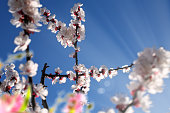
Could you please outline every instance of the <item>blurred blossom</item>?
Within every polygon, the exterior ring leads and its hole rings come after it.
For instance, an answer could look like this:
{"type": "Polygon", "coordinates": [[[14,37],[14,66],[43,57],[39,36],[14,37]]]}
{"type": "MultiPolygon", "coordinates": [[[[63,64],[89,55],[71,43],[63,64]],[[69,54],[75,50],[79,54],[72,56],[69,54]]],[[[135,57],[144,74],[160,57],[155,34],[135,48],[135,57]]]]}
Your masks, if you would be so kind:
{"type": "Polygon", "coordinates": [[[15,95],[11,96],[7,94],[3,95],[0,99],[0,107],[1,113],[17,113],[20,109],[22,105],[23,99],[21,96],[22,95],[15,95]]]}
{"type": "Polygon", "coordinates": [[[84,94],[78,93],[74,93],[70,95],[69,95],[66,106],[64,107],[63,112],[66,113],[82,113],[83,112],[83,108],[84,104],[88,103],[87,102],[86,96],[84,94]]]}

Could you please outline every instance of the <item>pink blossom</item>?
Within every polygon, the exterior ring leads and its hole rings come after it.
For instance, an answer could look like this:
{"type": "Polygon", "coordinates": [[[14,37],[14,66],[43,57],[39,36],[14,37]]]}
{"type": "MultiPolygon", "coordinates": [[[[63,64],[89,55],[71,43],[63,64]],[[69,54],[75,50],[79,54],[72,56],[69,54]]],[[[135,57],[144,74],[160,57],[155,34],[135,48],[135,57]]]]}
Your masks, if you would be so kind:
{"type": "Polygon", "coordinates": [[[14,113],[18,112],[21,107],[22,103],[23,103],[23,99],[21,95],[15,95],[11,96],[7,94],[3,95],[0,99],[0,109],[1,111],[0,112],[3,113],[14,113]]]}
{"type": "Polygon", "coordinates": [[[83,94],[79,93],[75,93],[70,95],[69,96],[69,97],[67,101],[67,104],[63,110],[64,113],[74,113],[72,112],[77,113],[82,113],[83,111],[83,105],[87,103],[86,96],[83,94]]]}

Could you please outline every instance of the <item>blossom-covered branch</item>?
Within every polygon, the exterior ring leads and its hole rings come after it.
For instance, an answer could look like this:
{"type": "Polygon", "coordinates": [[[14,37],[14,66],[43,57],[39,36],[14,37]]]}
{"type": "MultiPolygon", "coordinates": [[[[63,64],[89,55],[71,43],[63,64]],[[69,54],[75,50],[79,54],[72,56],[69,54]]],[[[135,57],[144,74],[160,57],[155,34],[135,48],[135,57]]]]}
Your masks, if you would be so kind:
{"type": "Polygon", "coordinates": [[[162,85],[163,87],[163,80],[164,78],[168,78],[168,74],[170,73],[170,51],[167,51],[162,48],[157,49],[151,48],[146,48],[142,53],[141,51],[138,55],[139,57],[134,63],[134,67],[132,72],[130,73],[129,78],[131,80],[132,80],[128,86],[127,86],[130,91],[133,98],[130,101],[129,97],[125,96],[114,96],[112,99],[113,102],[117,105],[116,108],[122,113],[133,113],[128,110],[132,111],[132,106],[141,107],[145,112],[149,112],[150,105],[152,104],[152,103],[149,98],[149,94],[148,93],[152,94],[161,93],[163,90],[162,85]]]}
{"type": "Polygon", "coordinates": [[[19,51],[26,51],[27,56],[26,57],[26,64],[21,64],[20,67],[20,69],[24,72],[21,74],[28,75],[28,79],[31,86],[31,93],[32,91],[31,101],[33,110],[35,110],[35,99],[33,93],[34,95],[33,86],[33,82],[32,77],[36,75],[36,71],[37,71],[38,64],[37,64],[32,61],[31,62],[31,58],[29,50],[29,45],[31,41],[31,39],[29,39],[31,33],[38,32],[39,32],[39,30],[35,28],[42,25],[38,23],[41,17],[39,12],[38,9],[38,8],[42,6],[39,2],[39,0],[23,0],[25,1],[19,0],[9,0],[8,2],[9,8],[10,6],[9,12],[11,12],[15,18],[11,19],[11,23],[17,27],[21,27],[24,31],[20,32],[20,34],[19,36],[15,38],[14,42],[17,46],[14,50],[14,52],[19,51]]]}
{"type": "MultiPolygon", "coordinates": [[[[40,83],[43,85],[45,85],[45,82],[44,84],[45,80],[45,74],[46,68],[50,67],[46,65],[48,64],[46,63],[45,62],[43,69],[42,71],[41,69],[42,74],[40,83]]],[[[44,108],[49,109],[48,106],[46,99],[44,101],[42,98],[42,104],[44,108]]]]}
{"type": "MultiPolygon", "coordinates": [[[[85,93],[87,93],[90,89],[89,90],[90,82],[90,77],[94,78],[95,79],[99,82],[103,79],[107,78],[105,77],[109,77],[111,78],[117,75],[117,71],[119,70],[123,70],[123,72],[129,72],[133,65],[134,64],[129,65],[129,66],[127,65],[123,66],[120,68],[121,67],[115,68],[111,68],[109,69],[105,66],[104,65],[99,68],[99,69],[93,66],[89,69],[88,69],[82,64],[77,65],[79,66],[74,66],[73,68],[75,72],[78,72],[78,84],[76,85],[81,85],[75,89],[74,88],[75,85],[74,85],[71,87],[75,90],[73,91],[81,91],[85,93]],[[88,85],[87,83],[88,81],[88,85]],[[87,86],[89,87],[86,87],[87,86]]],[[[45,72],[45,77],[50,78],[48,79],[52,79],[52,84],[54,84],[59,81],[60,84],[66,82],[66,78],[68,78],[68,79],[76,81],[76,73],[72,72],[74,71],[69,71],[65,72],[68,74],[63,75],[61,74],[62,72],[59,67],[55,69],[55,74],[46,74],[45,72]]]]}

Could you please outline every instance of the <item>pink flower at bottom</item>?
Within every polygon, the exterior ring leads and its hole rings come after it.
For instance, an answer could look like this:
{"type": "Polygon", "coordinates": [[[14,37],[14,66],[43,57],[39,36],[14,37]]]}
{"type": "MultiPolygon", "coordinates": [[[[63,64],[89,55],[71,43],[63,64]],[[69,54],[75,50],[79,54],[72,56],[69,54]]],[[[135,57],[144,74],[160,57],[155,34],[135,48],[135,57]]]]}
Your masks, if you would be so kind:
{"type": "Polygon", "coordinates": [[[83,108],[84,104],[88,103],[87,102],[86,96],[83,94],[79,93],[76,93],[69,95],[69,97],[67,101],[67,104],[63,110],[64,113],[82,113],[83,112],[83,108]]]}
{"type": "Polygon", "coordinates": [[[11,96],[7,94],[3,95],[0,99],[0,113],[15,113],[19,111],[21,107],[23,102],[23,97],[22,99],[21,95],[13,95],[11,96]]]}

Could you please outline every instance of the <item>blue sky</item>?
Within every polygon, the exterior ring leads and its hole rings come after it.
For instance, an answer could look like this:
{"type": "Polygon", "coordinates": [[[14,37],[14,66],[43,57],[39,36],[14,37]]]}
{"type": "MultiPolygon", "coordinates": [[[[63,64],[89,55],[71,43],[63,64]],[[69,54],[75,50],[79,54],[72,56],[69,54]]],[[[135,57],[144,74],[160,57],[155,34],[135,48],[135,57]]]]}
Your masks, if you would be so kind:
{"type": "MultiPolygon", "coordinates": [[[[86,39],[78,44],[82,50],[78,53],[79,63],[84,64],[88,68],[93,65],[99,67],[104,64],[108,67],[116,67],[132,63],[137,57],[137,52],[141,51],[145,48],[150,47],[160,48],[162,45],[165,49],[170,50],[169,41],[170,43],[170,1],[168,0],[95,0],[41,0],[41,4],[49,9],[52,14],[56,14],[56,18],[61,21],[66,23],[68,25],[71,19],[70,10],[76,2],[84,3],[83,8],[86,14],[86,22],[84,23],[86,28],[86,39]]],[[[47,73],[53,73],[55,67],[60,67],[64,73],[68,70],[72,70],[73,65],[75,64],[74,59],[68,57],[68,55],[74,51],[71,47],[65,49],[58,43],[54,34],[47,30],[47,26],[43,26],[40,33],[36,33],[31,36],[32,41],[29,48],[34,51],[33,61],[39,63],[39,70],[37,76],[32,80],[36,83],[39,83],[41,74],[41,69],[43,68],[43,64],[47,62],[50,67],[47,69],[47,73]]],[[[96,113],[100,110],[106,110],[111,107],[116,108],[110,101],[110,97],[116,94],[124,93],[129,96],[129,92],[126,87],[129,82],[128,75],[121,72],[117,76],[111,79],[107,78],[99,83],[91,79],[91,88],[88,94],[89,101],[95,103],[95,109],[91,112],[96,113]],[[98,90],[102,88],[105,90],[104,94],[99,94],[98,90]]],[[[12,16],[8,11],[7,1],[0,0],[0,12],[1,16],[0,21],[1,32],[0,40],[0,57],[3,62],[8,54],[12,53],[15,46],[13,42],[15,37],[18,35],[21,29],[11,25],[10,20],[12,16]]],[[[153,106],[151,109],[151,113],[166,113],[170,112],[170,99],[168,98],[170,95],[170,80],[166,79],[164,87],[164,93],[153,95],[150,97],[153,102],[153,106]]],[[[61,85],[57,84],[53,86],[51,84],[51,80],[46,80],[45,83],[48,87],[49,91],[49,95],[47,98],[49,105],[53,104],[58,92],[62,91],[71,92],[70,86],[75,83],[68,80],[66,84],[61,85]]],[[[140,109],[135,109],[136,113],[142,113],[144,112],[140,109]]],[[[17,67],[21,63],[25,63],[25,59],[21,62],[16,62],[17,67]]]]}

